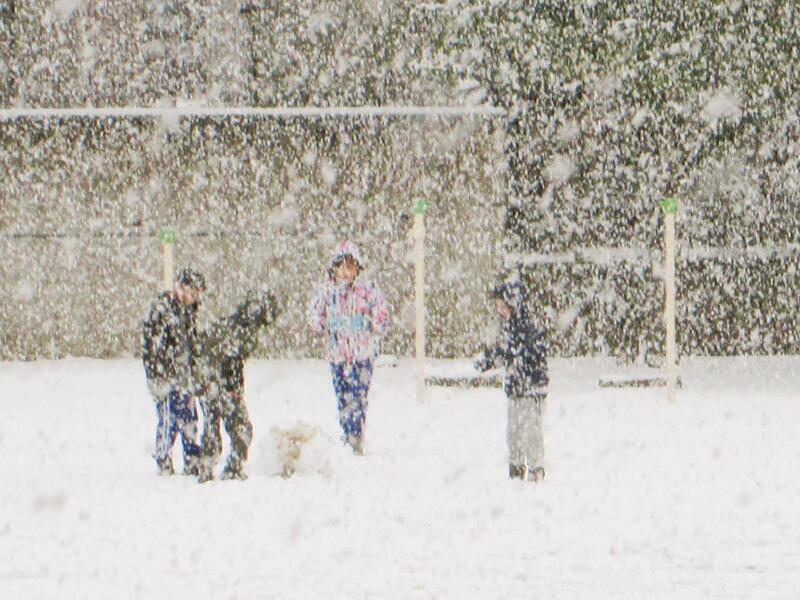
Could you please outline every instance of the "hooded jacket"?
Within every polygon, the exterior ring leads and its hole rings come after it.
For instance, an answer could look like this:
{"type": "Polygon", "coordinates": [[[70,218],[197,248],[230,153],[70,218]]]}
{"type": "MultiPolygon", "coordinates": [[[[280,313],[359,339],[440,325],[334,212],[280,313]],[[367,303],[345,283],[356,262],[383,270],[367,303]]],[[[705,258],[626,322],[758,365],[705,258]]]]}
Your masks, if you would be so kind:
{"type": "Polygon", "coordinates": [[[319,288],[310,303],[307,316],[309,324],[315,331],[326,334],[326,356],[330,363],[350,363],[374,359],[380,351],[380,340],[390,324],[390,310],[384,295],[375,283],[357,279],[352,282],[336,282],[334,276],[335,267],[339,260],[345,256],[352,256],[362,269],[364,262],[362,256],[356,245],[351,242],[343,242],[338,245],[330,262],[328,272],[328,281],[319,288]]]}
{"type": "Polygon", "coordinates": [[[495,288],[493,296],[502,298],[511,309],[511,316],[504,322],[500,338],[496,346],[487,349],[476,364],[476,368],[482,371],[497,367],[505,367],[504,391],[508,397],[523,397],[545,392],[549,381],[547,364],[545,332],[534,327],[529,320],[526,303],[527,295],[524,287],[517,283],[506,283],[495,288]]]}
{"type": "MultiPolygon", "coordinates": [[[[236,307],[232,314],[215,322],[203,336],[202,355],[204,381],[207,387],[215,384],[219,386],[220,391],[242,394],[244,389],[244,364],[257,347],[259,331],[263,328],[274,323],[277,317],[278,309],[276,298],[270,291],[260,293],[250,290],[242,303],[236,307]]],[[[213,393],[213,388],[207,392],[213,393]]]]}
{"type": "Polygon", "coordinates": [[[198,333],[196,323],[198,304],[184,305],[170,292],[164,292],[154,301],[142,326],[143,364],[148,381],[157,385],[168,385],[188,391],[193,389],[195,378],[194,373],[196,348],[198,341],[198,333]]]}

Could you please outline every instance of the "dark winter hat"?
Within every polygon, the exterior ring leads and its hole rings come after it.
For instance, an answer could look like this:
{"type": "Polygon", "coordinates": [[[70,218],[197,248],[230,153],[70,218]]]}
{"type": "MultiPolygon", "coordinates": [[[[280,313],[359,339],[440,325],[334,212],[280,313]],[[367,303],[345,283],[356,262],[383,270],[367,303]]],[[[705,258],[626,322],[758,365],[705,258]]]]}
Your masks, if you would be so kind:
{"type": "Polygon", "coordinates": [[[496,285],[490,289],[488,294],[490,299],[499,299],[504,300],[507,304],[512,304],[511,300],[513,296],[513,292],[511,288],[512,284],[506,283],[502,283],[496,285]]]}
{"type": "Polygon", "coordinates": [[[206,285],[204,277],[199,271],[185,266],[177,275],[175,280],[177,284],[186,285],[197,290],[202,291],[206,291],[206,285]]]}
{"type": "Polygon", "coordinates": [[[525,313],[525,306],[527,299],[527,293],[524,287],[518,282],[505,282],[497,285],[490,290],[489,295],[490,299],[501,299],[515,312],[521,315],[525,313]]]}

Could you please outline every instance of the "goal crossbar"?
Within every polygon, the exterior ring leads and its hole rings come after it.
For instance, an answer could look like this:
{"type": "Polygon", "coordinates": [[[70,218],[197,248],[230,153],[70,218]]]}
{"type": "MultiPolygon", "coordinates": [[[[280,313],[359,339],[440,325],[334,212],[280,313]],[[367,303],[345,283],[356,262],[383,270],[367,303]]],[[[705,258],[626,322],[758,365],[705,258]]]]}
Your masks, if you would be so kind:
{"type": "Polygon", "coordinates": [[[21,119],[111,118],[150,118],[173,119],[185,117],[256,117],[282,119],[300,118],[355,117],[457,117],[473,116],[496,117],[504,116],[507,112],[502,108],[485,105],[479,106],[346,106],[324,107],[204,107],[185,106],[173,107],[74,107],[52,108],[0,108],[0,122],[21,119]]]}

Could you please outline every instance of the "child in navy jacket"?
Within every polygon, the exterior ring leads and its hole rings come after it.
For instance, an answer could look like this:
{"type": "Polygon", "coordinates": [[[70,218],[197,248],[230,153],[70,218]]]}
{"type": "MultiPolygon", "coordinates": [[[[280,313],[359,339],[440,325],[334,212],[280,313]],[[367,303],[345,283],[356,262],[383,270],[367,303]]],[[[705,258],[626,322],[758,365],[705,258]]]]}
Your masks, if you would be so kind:
{"type": "Polygon", "coordinates": [[[486,350],[475,366],[482,371],[495,367],[505,367],[504,391],[508,399],[507,441],[509,453],[509,477],[532,481],[544,479],[543,416],[549,382],[544,331],[536,329],[528,318],[526,303],[527,294],[520,283],[505,283],[494,288],[490,294],[503,321],[502,333],[496,345],[486,350]]]}

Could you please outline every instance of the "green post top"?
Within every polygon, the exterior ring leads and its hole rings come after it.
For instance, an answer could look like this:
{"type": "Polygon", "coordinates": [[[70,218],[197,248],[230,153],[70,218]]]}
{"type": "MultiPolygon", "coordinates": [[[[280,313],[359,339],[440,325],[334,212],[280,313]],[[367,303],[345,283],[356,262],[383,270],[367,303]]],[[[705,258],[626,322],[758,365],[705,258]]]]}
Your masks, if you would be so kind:
{"type": "Polygon", "coordinates": [[[426,200],[418,200],[415,204],[412,211],[416,214],[423,214],[429,209],[431,205],[430,201],[426,200]]]}
{"type": "Polygon", "coordinates": [[[177,241],[177,235],[174,229],[170,228],[162,228],[158,233],[158,239],[164,244],[175,245],[177,241]]]}
{"type": "Polygon", "coordinates": [[[671,198],[666,198],[660,202],[660,206],[666,214],[676,214],[678,210],[678,199],[673,197],[671,198]]]}

